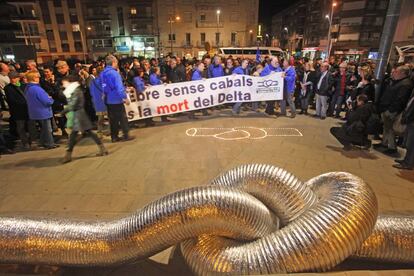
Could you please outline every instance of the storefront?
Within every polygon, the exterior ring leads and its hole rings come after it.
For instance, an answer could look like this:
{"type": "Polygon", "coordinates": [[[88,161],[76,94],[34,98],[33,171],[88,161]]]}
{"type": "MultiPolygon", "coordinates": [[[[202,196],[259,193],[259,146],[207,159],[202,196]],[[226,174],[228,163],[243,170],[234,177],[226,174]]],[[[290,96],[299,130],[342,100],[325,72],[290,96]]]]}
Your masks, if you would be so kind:
{"type": "Polygon", "coordinates": [[[309,60],[313,60],[317,58],[324,58],[324,54],[326,54],[322,51],[326,50],[319,47],[308,47],[302,49],[301,56],[305,58],[305,57],[309,59],[309,60]]]}
{"type": "Polygon", "coordinates": [[[369,52],[373,58],[375,55],[375,51],[370,52],[368,49],[349,49],[347,50],[336,50],[334,51],[334,55],[336,60],[339,60],[343,58],[346,58],[348,62],[360,62],[367,58],[369,58],[369,52]]]}
{"type": "Polygon", "coordinates": [[[117,54],[121,56],[137,56],[135,57],[141,56],[146,58],[150,58],[157,57],[156,44],[157,38],[153,36],[120,36],[114,38],[115,48],[117,54]]]}

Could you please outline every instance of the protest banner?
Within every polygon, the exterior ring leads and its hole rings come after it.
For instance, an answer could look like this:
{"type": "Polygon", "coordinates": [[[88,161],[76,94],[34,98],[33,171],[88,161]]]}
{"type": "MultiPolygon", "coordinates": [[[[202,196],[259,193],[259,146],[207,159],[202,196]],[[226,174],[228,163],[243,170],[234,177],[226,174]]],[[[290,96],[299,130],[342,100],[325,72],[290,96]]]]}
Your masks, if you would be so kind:
{"type": "Polygon", "coordinates": [[[233,75],[196,81],[192,81],[170,84],[164,84],[148,87],[141,93],[137,93],[133,87],[127,87],[127,93],[131,103],[125,106],[127,114],[128,120],[132,121],[147,118],[172,114],[207,108],[228,103],[245,102],[257,102],[283,99],[283,82],[282,73],[273,73],[264,77],[258,77],[243,75],[233,75]]]}

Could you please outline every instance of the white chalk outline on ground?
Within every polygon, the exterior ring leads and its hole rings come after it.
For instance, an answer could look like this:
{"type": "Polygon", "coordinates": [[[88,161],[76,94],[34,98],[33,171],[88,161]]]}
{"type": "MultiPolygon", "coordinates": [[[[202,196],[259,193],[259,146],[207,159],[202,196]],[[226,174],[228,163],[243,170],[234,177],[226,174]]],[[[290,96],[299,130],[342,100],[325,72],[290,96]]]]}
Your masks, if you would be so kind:
{"type": "Polygon", "coordinates": [[[298,129],[294,128],[263,128],[247,126],[242,127],[222,128],[190,128],[186,130],[186,135],[190,137],[211,137],[222,140],[237,140],[250,139],[254,140],[263,139],[267,137],[302,137],[303,135],[298,129]],[[298,134],[269,134],[269,132],[277,130],[275,131],[286,130],[292,130],[298,134]],[[253,137],[249,131],[244,129],[254,129],[263,132],[263,136],[253,137]],[[243,136],[241,137],[237,137],[231,138],[219,137],[231,132],[237,132],[243,136]],[[198,134],[199,132],[202,133],[202,130],[219,131],[218,133],[206,134],[198,134]]]}

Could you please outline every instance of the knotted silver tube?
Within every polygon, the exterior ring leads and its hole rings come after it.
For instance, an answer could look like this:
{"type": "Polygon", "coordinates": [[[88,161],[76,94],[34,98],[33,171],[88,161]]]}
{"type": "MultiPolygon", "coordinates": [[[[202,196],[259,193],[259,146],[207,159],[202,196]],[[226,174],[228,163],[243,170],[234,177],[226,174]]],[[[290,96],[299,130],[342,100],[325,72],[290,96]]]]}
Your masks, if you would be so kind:
{"type": "Polygon", "coordinates": [[[377,200],[371,188],[361,179],[351,174],[343,172],[328,173],[315,177],[304,183],[283,169],[269,165],[251,164],[237,167],[224,173],[211,181],[210,185],[185,189],[165,196],[149,204],[130,216],[116,220],[91,222],[53,219],[0,218],[0,263],[19,263],[88,266],[117,264],[150,256],[173,245],[181,243],[181,249],[186,262],[196,274],[207,275],[219,273],[232,274],[257,274],[308,271],[327,271],[349,257],[363,259],[393,262],[414,263],[414,218],[404,216],[377,216],[377,200]]]}

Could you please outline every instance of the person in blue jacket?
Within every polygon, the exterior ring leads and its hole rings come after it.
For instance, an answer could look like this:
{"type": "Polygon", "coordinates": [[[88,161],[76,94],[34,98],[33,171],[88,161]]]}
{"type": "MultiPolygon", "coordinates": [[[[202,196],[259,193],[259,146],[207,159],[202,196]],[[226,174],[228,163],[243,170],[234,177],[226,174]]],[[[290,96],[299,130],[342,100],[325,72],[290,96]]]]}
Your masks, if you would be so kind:
{"type": "Polygon", "coordinates": [[[130,103],[125,90],[120,73],[117,71],[118,67],[118,61],[116,57],[112,55],[108,55],[105,59],[106,66],[104,70],[100,76],[102,84],[105,99],[105,103],[107,107],[109,120],[110,121],[111,137],[112,142],[117,142],[122,140],[118,136],[120,127],[122,129],[123,135],[123,140],[129,140],[134,139],[129,134],[128,120],[126,114],[124,103],[129,105],[130,103]]]}
{"type": "MultiPolygon", "coordinates": [[[[266,76],[272,73],[273,72],[283,72],[283,71],[279,64],[279,60],[278,57],[274,56],[271,59],[270,64],[267,64],[263,70],[260,74],[260,76],[266,76]]],[[[275,110],[274,112],[275,105],[275,101],[268,101],[266,102],[266,106],[265,113],[267,113],[269,115],[275,115],[275,110]]]]}
{"type": "Polygon", "coordinates": [[[207,67],[208,73],[208,78],[214,78],[224,76],[224,70],[222,65],[220,56],[217,56],[217,54],[214,58],[213,63],[209,65],[208,69],[207,67]]]}
{"type": "Polygon", "coordinates": [[[35,71],[31,71],[26,74],[26,78],[28,82],[25,89],[25,94],[27,102],[28,107],[28,111],[30,120],[34,120],[39,121],[41,126],[40,137],[40,145],[46,149],[52,149],[58,147],[54,142],[52,131],[51,118],[53,117],[52,108],[51,108],[54,101],[40,85],[40,76],[39,72],[35,71]]]}
{"type": "Polygon", "coordinates": [[[107,109],[104,100],[104,92],[102,88],[102,83],[101,79],[99,75],[100,75],[102,71],[102,67],[98,67],[97,69],[96,67],[97,72],[97,76],[96,77],[91,79],[89,83],[89,89],[96,114],[98,118],[97,124],[98,132],[97,130],[98,136],[102,136],[105,127],[104,122],[105,124],[105,116],[107,113],[107,109]]]}
{"type": "MultiPolygon", "coordinates": [[[[193,71],[191,80],[194,81],[203,79],[203,74],[205,67],[204,63],[200,61],[195,64],[195,70],[193,71]]],[[[204,116],[208,116],[209,114],[207,109],[202,109],[201,111],[203,115],[204,116]]],[[[195,117],[193,112],[189,112],[190,114],[189,118],[192,119],[196,118],[195,117]]]]}
{"type": "Polygon", "coordinates": [[[158,85],[162,84],[161,77],[161,72],[160,67],[154,67],[151,69],[151,73],[149,79],[150,85],[158,85]]]}
{"type": "Polygon", "coordinates": [[[203,79],[203,75],[204,67],[205,69],[204,63],[199,61],[200,62],[197,62],[195,66],[195,70],[193,72],[191,81],[197,80],[201,80],[203,79]]]}
{"type": "Polygon", "coordinates": [[[296,115],[296,110],[295,105],[293,100],[294,90],[295,92],[296,73],[295,68],[289,64],[289,60],[284,58],[283,62],[283,66],[285,74],[284,81],[284,88],[283,99],[280,104],[281,108],[281,115],[286,116],[286,102],[289,104],[291,113],[291,118],[294,118],[296,115]]]}
{"type": "MultiPolygon", "coordinates": [[[[249,68],[248,70],[249,61],[246,59],[245,59],[241,62],[241,66],[236,67],[233,71],[233,74],[245,75],[249,75],[249,68]]],[[[238,102],[234,104],[232,110],[233,115],[240,114],[240,109],[242,105],[242,102],[238,102]]]]}
{"type": "MultiPolygon", "coordinates": [[[[160,67],[156,66],[151,69],[151,73],[149,79],[150,85],[159,85],[163,83],[161,79],[161,71],[160,67]]],[[[170,122],[166,115],[162,115],[164,116],[161,116],[161,121],[164,122],[170,122]]],[[[146,121],[147,126],[154,125],[153,121],[152,119],[148,119],[148,121],[146,121]]]]}

